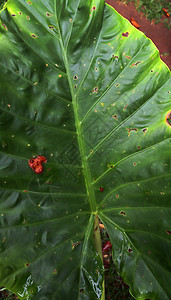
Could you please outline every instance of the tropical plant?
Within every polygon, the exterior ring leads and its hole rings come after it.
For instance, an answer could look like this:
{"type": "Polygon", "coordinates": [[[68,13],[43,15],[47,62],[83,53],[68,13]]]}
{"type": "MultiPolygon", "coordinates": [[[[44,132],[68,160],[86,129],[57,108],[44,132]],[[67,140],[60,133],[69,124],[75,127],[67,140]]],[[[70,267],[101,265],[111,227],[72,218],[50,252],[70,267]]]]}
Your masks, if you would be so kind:
{"type": "Polygon", "coordinates": [[[113,248],[113,257],[117,270],[129,285],[132,295],[137,299],[170,299],[170,256],[171,229],[169,217],[170,141],[171,120],[170,99],[170,71],[160,59],[158,50],[150,40],[102,0],[49,0],[43,1],[9,0],[3,7],[1,13],[0,38],[0,96],[1,104],[0,193],[0,281],[1,285],[14,292],[22,299],[104,299],[104,285],[101,243],[99,228],[99,219],[103,222],[108,232],[113,248]]]}

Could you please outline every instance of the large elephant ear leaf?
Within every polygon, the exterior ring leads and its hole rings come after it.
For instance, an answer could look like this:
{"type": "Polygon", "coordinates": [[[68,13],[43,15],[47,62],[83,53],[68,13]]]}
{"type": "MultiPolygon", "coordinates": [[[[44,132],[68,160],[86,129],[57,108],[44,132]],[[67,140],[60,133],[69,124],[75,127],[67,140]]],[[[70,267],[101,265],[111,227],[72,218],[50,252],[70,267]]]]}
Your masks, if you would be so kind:
{"type": "Polygon", "coordinates": [[[130,286],[132,295],[138,299],[147,299],[169,300],[171,296],[170,288],[171,284],[170,269],[171,229],[169,200],[170,196],[170,148],[171,122],[170,89],[171,83],[169,70],[160,59],[158,51],[152,42],[108,5],[99,0],[49,0],[43,1],[9,0],[1,6],[0,41],[0,225],[0,284],[17,294],[20,299],[104,299],[103,268],[98,222],[99,217],[106,227],[113,246],[113,258],[118,271],[130,286]]]}

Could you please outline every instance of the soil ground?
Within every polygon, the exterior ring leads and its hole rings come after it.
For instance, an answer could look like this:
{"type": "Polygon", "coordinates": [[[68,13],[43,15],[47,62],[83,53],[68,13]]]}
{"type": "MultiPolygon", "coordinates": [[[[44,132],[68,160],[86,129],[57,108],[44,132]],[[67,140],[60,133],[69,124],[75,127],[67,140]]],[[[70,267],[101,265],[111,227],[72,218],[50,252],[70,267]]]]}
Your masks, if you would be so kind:
{"type": "Polygon", "coordinates": [[[106,3],[110,4],[112,7],[124,17],[130,21],[130,18],[133,17],[140,26],[139,30],[145,33],[146,36],[152,40],[159,50],[161,59],[165,62],[170,69],[171,67],[171,30],[165,27],[163,23],[161,23],[155,24],[154,21],[147,20],[143,13],[138,13],[133,3],[125,4],[124,3],[120,1],[110,0],[106,0],[106,3]]]}

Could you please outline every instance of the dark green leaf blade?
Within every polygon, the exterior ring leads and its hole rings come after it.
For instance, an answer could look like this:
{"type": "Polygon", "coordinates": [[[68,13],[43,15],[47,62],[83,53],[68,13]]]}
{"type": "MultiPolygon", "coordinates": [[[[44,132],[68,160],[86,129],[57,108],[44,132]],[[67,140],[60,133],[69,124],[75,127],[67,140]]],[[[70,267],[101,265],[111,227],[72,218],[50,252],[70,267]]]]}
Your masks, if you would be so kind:
{"type": "Polygon", "coordinates": [[[1,141],[1,224],[1,268],[3,272],[0,279],[3,285],[26,298],[35,295],[36,299],[68,299],[100,299],[102,292],[103,269],[101,261],[95,250],[93,238],[94,230],[94,216],[96,212],[108,229],[114,249],[114,259],[119,272],[130,285],[133,295],[139,299],[150,297],[157,299],[169,299],[169,285],[168,264],[170,238],[168,213],[169,209],[169,147],[170,127],[166,117],[170,109],[169,94],[169,70],[160,60],[157,49],[144,35],[136,30],[123,18],[107,5],[104,10],[104,1],[42,1],[37,5],[36,1],[18,1],[8,0],[7,9],[2,12],[0,58],[1,76],[1,141]],[[28,165],[28,159],[37,154],[46,156],[48,160],[43,174],[37,176],[28,165]],[[157,249],[161,245],[163,255],[157,249]]]}

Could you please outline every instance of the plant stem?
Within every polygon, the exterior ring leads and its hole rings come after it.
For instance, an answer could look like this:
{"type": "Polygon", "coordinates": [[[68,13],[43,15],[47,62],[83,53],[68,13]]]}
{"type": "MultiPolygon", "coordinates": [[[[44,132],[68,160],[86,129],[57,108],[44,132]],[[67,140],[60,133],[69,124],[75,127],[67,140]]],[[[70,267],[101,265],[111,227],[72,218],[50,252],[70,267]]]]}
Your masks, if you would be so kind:
{"type": "MultiPolygon", "coordinates": [[[[97,213],[95,216],[94,231],[94,238],[95,246],[96,250],[100,257],[102,261],[103,264],[102,248],[101,245],[101,239],[99,225],[99,219],[97,213]]],[[[103,280],[103,282],[102,286],[103,290],[101,298],[101,300],[105,300],[105,280],[103,280]]]]}

